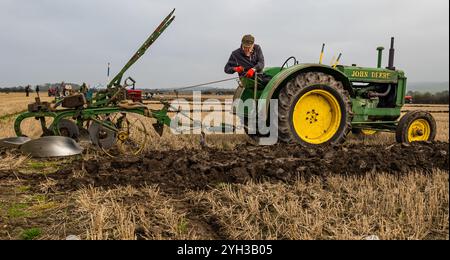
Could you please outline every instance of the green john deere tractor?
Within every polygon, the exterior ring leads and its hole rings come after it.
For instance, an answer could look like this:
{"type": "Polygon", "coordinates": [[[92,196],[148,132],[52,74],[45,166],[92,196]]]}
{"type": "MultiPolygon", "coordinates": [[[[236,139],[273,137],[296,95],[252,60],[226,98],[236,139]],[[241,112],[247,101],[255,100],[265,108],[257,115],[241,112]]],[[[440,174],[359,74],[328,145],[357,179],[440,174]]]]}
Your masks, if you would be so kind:
{"type": "MultiPolygon", "coordinates": [[[[343,66],[336,63],[332,66],[321,65],[321,61],[317,64],[299,64],[294,57],[289,58],[281,67],[266,68],[263,73],[273,78],[267,84],[263,85],[256,80],[243,78],[234,98],[242,100],[241,104],[233,112],[249,122],[250,112],[255,109],[242,105],[247,100],[258,100],[257,111],[265,110],[263,122],[267,123],[273,120],[278,120],[278,139],[284,142],[308,145],[336,144],[342,143],[350,132],[357,134],[373,134],[377,132],[396,132],[396,141],[404,143],[419,141],[433,141],[436,134],[436,123],[431,114],[423,111],[412,111],[401,117],[401,110],[404,104],[407,80],[404,72],[394,67],[394,38],[392,38],[389,56],[389,64],[387,68],[382,68],[382,57],[383,47],[378,47],[378,66],[374,68],[360,67],[356,65],[348,66],[343,66]],[[268,112],[270,107],[270,99],[278,99],[278,118],[271,119],[268,112]]],[[[257,137],[262,135],[257,131],[249,135],[257,137]]],[[[248,133],[249,127],[245,125],[248,133]]],[[[323,56],[323,50],[320,60],[323,56]]]]}

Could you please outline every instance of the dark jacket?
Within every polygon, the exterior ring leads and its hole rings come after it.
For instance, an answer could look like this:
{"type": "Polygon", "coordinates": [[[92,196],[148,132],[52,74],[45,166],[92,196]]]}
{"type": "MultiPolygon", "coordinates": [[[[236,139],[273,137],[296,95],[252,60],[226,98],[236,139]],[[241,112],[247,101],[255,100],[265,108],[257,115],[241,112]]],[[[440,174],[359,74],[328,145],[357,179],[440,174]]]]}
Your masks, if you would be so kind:
{"type": "Polygon", "coordinates": [[[260,73],[263,69],[265,65],[264,62],[264,58],[262,50],[260,46],[255,44],[252,54],[248,58],[245,54],[242,48],[233,51],[224,69],[225,73],[230,74],[236,73],[232,68],[239,66],[244,66],[244,75],[250,68],[255,68],[256,71],[260,73]]]}

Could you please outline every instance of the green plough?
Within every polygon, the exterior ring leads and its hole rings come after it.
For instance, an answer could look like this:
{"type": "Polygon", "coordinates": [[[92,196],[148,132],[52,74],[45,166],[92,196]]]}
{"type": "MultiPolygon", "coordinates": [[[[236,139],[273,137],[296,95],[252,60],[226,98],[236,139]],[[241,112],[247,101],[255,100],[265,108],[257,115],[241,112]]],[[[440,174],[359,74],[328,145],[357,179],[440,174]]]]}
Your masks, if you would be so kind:
{"type": "Polygon", "coordinates": [[[88,135],[92,142],[110,155],[116,152],[123,154],[136,155],[143,151],[149,139],[145,123],[141,120],[142,116],[156,119],[156,123],[152,125],[158,133],[162,134],[163,125],[169,126],[171,121],[167,114],[170,106],[168,102],[162,102],[164,107],[160,110],[148,109],[145,105],[139,102],[130,102],[127,96],[129,87],[134,87],[135,81],[129,77],[122,82],[123,75],[146,51],[158,38],[174,20],[174,9],[160,24],[117,75],[109,83],[106,89],[93,94],[90,90],[84,90],[79,93],[51,102],[41,102],[40,97],[36,98],[36,102],[28,105],[28,111],[21,114],[16,118],[14,126],[15,132],[18,137],[25,136],[23,129],[24,119],[33,118],[40,121],[43,136],[66,136],[76,140],[88,135]]]}

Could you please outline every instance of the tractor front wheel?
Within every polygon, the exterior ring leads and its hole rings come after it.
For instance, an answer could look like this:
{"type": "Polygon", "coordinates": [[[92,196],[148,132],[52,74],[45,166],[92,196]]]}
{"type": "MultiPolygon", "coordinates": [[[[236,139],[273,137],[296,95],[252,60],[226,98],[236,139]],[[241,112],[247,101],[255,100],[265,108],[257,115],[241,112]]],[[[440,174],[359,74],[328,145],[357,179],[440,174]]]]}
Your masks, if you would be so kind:
{"type": "Polygon", "coordinates": [[[342,82],[336,80],[333,76],[319,72],[309,72],[300,74],[291,80],[281,91],[279,97],[279,138],[283,141],[289,143],[299,143],[306,146],[329,144],[338,144],[343,142],[351,129],[352,112],[350,98],[348,93],[344,88],[342,82]]]}
{"type": "Polygon", "coordinates": [[[411,111],[402,117],[397,127],[396,132],[396,138],[397,142],[401,143],[405,143],[429,141],[434,141],[436,134],[436,124],[435,120],[432,115],[428,112],[422,111],[411,111]]]}

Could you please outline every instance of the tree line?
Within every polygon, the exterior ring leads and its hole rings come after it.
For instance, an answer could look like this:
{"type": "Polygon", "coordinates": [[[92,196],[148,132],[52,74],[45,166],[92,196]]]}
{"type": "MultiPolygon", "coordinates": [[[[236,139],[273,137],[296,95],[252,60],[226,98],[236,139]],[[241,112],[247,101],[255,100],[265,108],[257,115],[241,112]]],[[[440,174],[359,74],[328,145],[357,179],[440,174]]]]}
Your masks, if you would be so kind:
{"type": "MultiPolygon", "coordinates": [[[[40,91],[43,92],[47,91],[51,88],[61,87],[61,83],[46,83],[48,84],[38,85],[28,85],[29,86],[31,91],[34,91],[36,88],[38,86],[40,91]]],[[[7,93],[21,92],[25,92],[25,88],[28,86],[26,85],[24,86],[6,87],[0,88],[0,92],[7,93]]],[[[63,83],[66,85],[70,85],[75,89],[79,89],[80,87],[80,85],[79,84],[71,83],[63,83]]]]}
{"type": "Polygon", "coordinates": [[[449,104],[449,92],[450,91],[446,90],[445,91],[433,93],[428,92],[414,91],[408,91],[407,96],[412,96],[413,102],[413,103],[420,104],[449,104]]]}

